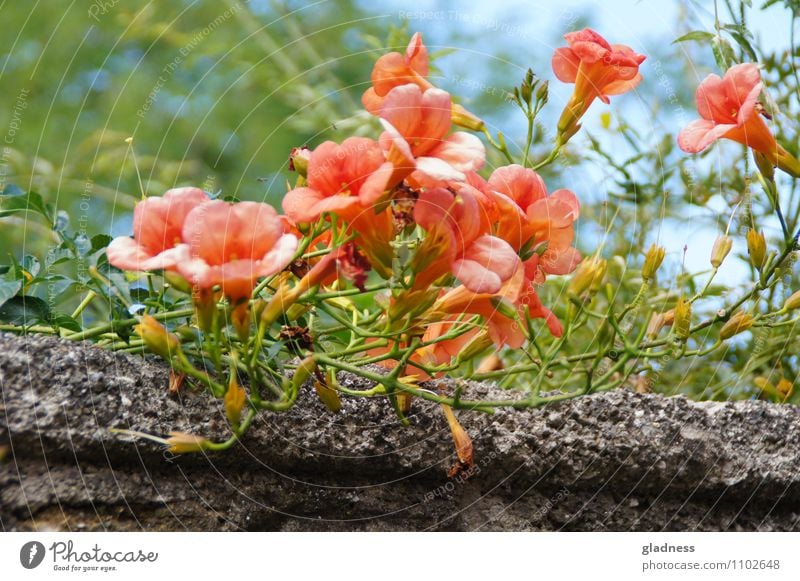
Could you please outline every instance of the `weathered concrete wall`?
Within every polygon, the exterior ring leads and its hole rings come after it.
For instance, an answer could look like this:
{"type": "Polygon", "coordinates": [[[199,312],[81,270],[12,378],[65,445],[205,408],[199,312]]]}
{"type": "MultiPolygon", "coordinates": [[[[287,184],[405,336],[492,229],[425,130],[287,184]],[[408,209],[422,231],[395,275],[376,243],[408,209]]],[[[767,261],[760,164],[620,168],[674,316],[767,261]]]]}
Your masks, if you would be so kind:
{"type": "MultiPolygon", "coordinates": [[[[223,437],[226,424],[221,406],[207,395],[185,392],[178,399],[167,396],[167,370],[157,362],[39,336],[25,339],[0,333],[0,385],[3,397],[0,413],[0,443],[12,450],[0,467],[0,523],[4,530],[54,529],[83,530],[796,530],[800,527],[800,408],[759,402],[707,403],[620,391],[597,395],[532,411],[499,411],[492,416],[462,412],[459,418],[474,440],[478,471],[467,482],[447,480],[446,471],[456,460],[448,428],[436,406],[416,401],[411,427],[401,428],[385,401],[347,398],[341,415],[330,414],[307,388],[294,409],[286,414],[262,414],[245,440],[227,453],[166,458],[157,445],[109,434],[108,427],[122,427],[158,434],[178,430],[223,437]]],[[[497,397],[497,388],[475,384],[469,397],[497,397]]]]}

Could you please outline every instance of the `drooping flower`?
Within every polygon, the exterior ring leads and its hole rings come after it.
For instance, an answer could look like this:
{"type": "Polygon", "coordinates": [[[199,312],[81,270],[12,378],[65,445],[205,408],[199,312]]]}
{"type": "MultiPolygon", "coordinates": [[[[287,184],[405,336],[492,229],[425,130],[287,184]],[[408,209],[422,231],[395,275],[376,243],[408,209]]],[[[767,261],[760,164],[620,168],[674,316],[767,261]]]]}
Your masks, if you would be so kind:
{"type": "MultiPolygon", "coordinates": [[[[414,170],[434,180],[465,180],[464,172],[479,170],[485,162],[485,149],[479,138],[465,132],[456,132],[450,135],[452,105],[451,96],[441,89],[430,89],[424,92],[416,85],[408,84],[393,88],[386,97],[380,110],[380,116],[386,130],[380,138],[381,145],[387,153],[387,158],[401,171],[394,177],[402,179],[414,170]]],[[[421,175],[416,181],[422,185],[426,180],[421,175]]]]}
{"type": "Polygon", "coordinates": [[[248,297],[252,291],[258,278],[275,274],[284,268],[292,259],[299,243],[296,236],[284,233],[284,224],[273,207],[263,203],[243,202],[233,204],[217,200],[209,202],[192,210],[187,217],[183,229],[182,236],[188,248],[185,258],[178,263],[179,273],[197,288],[208,289],[219,284],[224,294],[234,303],[248,297]]]}
{"type": "Polygon", "coordinates": [[[678,137],[679,148],[688,153],[699,153],[721,137],[739,142],[764,155],[772,165],[780,167],[792,175],[800,176],[800,163],[778,144],[760,114],[758,99],[763,87],[757,66],[751,62],[732,66],[722,78],[712,73],[702,81],[696,92],[696,104],[701,118],[692,122],[681,131],[678,137]]]}
{"type": "Polygon", "coordinates": [[[567,33],[564,37],[569,46],[556,49],[552,59],[552,67],[557,78],[563,82],[575,84],[574,92],[563,113],[559,122],[559,129],[562,133],[577,129],[577,123],[595,99],[599,99],[605,103],[609,103],[609,96],[622,94],[636,87],[642,78],[639,72],[639,67],[646,57],[633,51],[630,47],[623,45],[612,45],[596,32],[587,28],[580,31],[567,33]]]}
{"type": "Polygon", "coordinates": [[[150,197],[138,203],[134,209],[133,225],[134,237],[117,237],[109,245],[106,252],[110,264],[123,270],[134,271],[145,271],[161,269],[175,269],[177,263],[183,255],[182,229],[187,216],[193,209],[210,200],[203,190],[192,187],[170,189],[161,197],[150,197]]]}

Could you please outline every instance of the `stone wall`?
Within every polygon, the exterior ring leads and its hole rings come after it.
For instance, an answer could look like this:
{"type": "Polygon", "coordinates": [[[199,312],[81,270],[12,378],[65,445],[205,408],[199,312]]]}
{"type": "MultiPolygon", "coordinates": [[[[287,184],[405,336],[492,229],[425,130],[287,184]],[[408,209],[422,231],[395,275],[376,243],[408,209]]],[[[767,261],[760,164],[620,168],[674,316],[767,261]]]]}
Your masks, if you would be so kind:
{"type": "MultiPolygon", "coordinates": [[[[453,443],[439,408],[426,402],[415,401],[410,427],[401,427],[383,399],[346,398],[340,415],[326,411],[310,388],[305,388],[295,409],[283,414],[262,413],[244,441],[225,453],[168,457],[157,444],[110,434],[107,428],[122,427],[157,434],[177,430],[224,438],[226,422],[220,404],[205,394],[186,391],[174,398],[167,394],[168,372],[161,363],[41,336],[23,338],[0,333],[0,444],[8,451],[0,466],[0,525],[5,530],[800,530],[800,408],[759,402],[707,403],[620,391],[594,395],[530,411],[500,410],[493,415],[459,411],[459,419],[474,440],[476,468],[469,480],[448,479],[447,472],[455,461],[453,443]]],[[[473,384],[468,391],[470,398],[508,396],[491,385],[473,384]]],[[[358,377],[340,377],[350,385],[366,387],[358,377]]]]}

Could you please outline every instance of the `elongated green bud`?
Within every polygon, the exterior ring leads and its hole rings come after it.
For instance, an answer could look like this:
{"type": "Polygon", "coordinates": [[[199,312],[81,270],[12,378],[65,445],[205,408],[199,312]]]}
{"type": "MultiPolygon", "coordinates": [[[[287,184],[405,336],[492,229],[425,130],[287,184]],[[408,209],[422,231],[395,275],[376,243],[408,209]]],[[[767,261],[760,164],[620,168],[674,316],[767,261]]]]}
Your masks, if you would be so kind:
{"type": "Polygon", "coordinates": [[[306,358],[298,365],[292,378],[292,385],[294,389],[298,389],[306,382],[316,369],[317,365],[316,361],[312,355],[306,358]]]}

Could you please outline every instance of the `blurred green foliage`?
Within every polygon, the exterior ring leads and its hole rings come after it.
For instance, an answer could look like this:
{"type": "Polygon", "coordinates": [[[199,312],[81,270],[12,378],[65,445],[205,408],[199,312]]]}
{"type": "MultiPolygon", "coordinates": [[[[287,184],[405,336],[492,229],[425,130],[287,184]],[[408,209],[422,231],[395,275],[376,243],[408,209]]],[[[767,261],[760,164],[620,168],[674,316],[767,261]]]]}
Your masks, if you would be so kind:
{"type": "MultiPolygon", "coordinates": [[[[294,16],[278,4],[234,1],[168,2],[98,0],[78,3],[5,3],[0,11],[7,33],[0,37],[2,96],[0,127],[6,135],[3,182],[38,191],[45,199],[77,217],[88,209],[79,205],[82,194],[89,198],[90,233],[105,232],[121,212],[128,212],[141,195],[132,152],[125,139],[131,136],[145,192],[156,195],[175,185],[195,184],[244,198],[277,201],[285,185],[280,175],[292,147],[327,137],[367,120],[358,116],[358,100],[375,56],[351,23],[362,15],[350,1],[328,2],[294,16]]],[[[359,20],[359,33],[385,35],[372,20],[359,20]]],[[[19,234],[2,233],[0,248],[20,244],[19,234]]]]}

